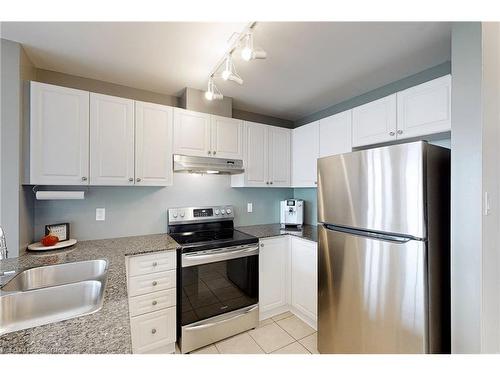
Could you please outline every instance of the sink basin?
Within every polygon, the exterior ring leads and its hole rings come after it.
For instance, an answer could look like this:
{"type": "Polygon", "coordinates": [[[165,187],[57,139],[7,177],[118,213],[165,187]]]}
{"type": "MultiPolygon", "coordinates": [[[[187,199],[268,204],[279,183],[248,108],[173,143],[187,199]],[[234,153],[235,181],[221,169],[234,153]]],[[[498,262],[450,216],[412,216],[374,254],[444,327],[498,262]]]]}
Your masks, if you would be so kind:
{"type": "Polygon", "coordinates": [[[102,307],[105,285],[105,278],[102,280],[90,280],[69,284],[26,291],[0,295],[0,335],[49,323],[56,322],[92,313],[97,311],[102,307]]]}
{"type": "Polygon", "coordinates": [[[26,291],[48,287],[73,283],[80,281],[98,279],[104,276],[107,270],[107,261],[102,259],[93,260],[60,264],[33,268],[23,271],[18,274],[2,287],[2,291],[8,292],[19,291],[26,291]]]}

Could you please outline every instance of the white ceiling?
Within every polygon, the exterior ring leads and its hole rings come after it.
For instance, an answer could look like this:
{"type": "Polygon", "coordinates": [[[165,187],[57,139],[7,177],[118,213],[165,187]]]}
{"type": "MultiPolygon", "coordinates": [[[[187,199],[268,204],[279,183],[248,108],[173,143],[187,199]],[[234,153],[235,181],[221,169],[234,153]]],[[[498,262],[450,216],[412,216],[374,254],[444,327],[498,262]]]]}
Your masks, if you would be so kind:
{"type": "MultiPolygon", "coordinates": [[[[216,82],[224,95],[234,97],[233,107],[292,120],[296,120],[322,109],[451,59],[451,23],[433,22],[404,23],[278,22],[264,22],[256,24],[255,43],[268,52],[268,59],[245,62],[237,57],[235,61],[238,71],[245,81],[242,86],[228,82],[216,82]]],[[[203,23],[181,22],[141,23],[33,23],[15,22],[1,24],[2,38],[14,40],[23,44],[29,57],[37,67],[171,95],[178,95],[186,86],[205,90],[207,76],[215,63],[222,57],[232,33],[240,31],[246,23],[203,23]]]]}

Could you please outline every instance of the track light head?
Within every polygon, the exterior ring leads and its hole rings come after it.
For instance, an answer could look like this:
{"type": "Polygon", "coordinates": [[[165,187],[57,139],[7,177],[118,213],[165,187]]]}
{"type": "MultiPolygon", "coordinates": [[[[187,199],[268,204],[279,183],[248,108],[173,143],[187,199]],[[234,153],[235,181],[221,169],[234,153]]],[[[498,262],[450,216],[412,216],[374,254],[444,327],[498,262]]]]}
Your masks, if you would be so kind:
{"type": "Polygon", "coordinates": [[[210,101],[215,100],[222,100],[223,96],[215,85],[213,81],[213,77],[210,77],[208,81],[207,90],[205,93],[205,98],[210,101]]]}
{"type": "Polygon", "coordinates": [[[237,83],[241,85],[243,84],[243,79],[239,76],[233,63],[231,55],[228,55],[225,62],[225,66],[223,72],[222,70],[221,76],[225,81],[229,80],[237,83]]]}
{"type": "Polygon", "coordinates": [[[254,48],[253,37],[253,35],[250,31],[244,38],[244,42],[243,47],[241,51],[241,56],[243,60],[248,61],[252,60],[253,59],[265,59],[267,56],[267,54],[263,49],[259,48],[254,48]]]}

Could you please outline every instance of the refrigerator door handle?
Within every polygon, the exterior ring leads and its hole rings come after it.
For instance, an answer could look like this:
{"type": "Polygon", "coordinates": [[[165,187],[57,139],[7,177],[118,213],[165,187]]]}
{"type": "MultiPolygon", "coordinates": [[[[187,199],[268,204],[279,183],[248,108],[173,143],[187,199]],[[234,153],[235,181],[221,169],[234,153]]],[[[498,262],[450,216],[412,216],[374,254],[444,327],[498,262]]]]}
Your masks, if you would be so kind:
{"type": "Polygon", "coordinates": [[[405,243],[409,241],[414,240],[421,241],[421,238],[417,238],[410,236],[405,236],[383,233],[364,230],[355,229],[346,227],[329,224],[322,224],[324,228],[328,230],[351,234],[359,236],[371,238],[376,239],[383,241],[398,243],[405,243]]]}

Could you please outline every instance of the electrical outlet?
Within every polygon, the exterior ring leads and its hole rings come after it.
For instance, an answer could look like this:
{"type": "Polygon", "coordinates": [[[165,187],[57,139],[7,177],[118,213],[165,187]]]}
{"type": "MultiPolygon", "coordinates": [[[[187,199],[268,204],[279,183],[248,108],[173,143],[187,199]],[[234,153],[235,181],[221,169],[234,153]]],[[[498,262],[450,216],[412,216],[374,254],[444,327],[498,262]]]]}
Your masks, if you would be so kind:
{"type": "Polygon", "coordinates": [[[96,221],[104,221],[105,219],[105,208],[96,208],[96,221]]]}
{"type": "Polygon", "coordinates": [[[253,204],[251,203],[247,203],[247,211],[248,213],[252,213],[253,211],[253,204]]]}

